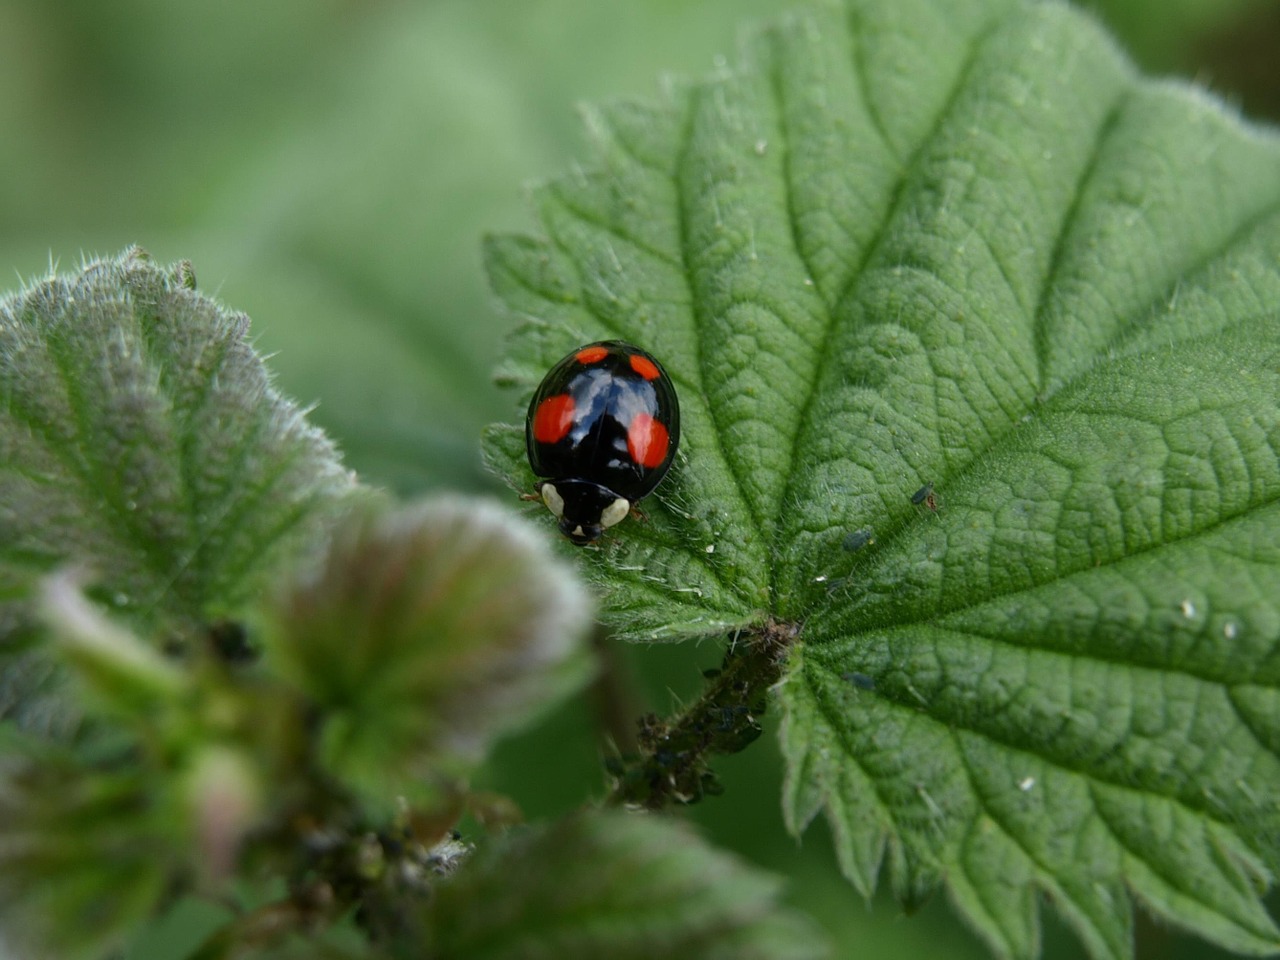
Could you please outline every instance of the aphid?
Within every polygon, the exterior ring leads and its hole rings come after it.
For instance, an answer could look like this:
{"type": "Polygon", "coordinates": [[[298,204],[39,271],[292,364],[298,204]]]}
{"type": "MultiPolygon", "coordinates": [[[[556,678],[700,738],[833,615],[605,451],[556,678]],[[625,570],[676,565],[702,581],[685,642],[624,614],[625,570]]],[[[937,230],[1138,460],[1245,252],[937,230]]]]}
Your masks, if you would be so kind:
{"type": "Polygon", "coordinates": [[[936,512],[937,508],[937,500],[932,483],[927,483],[911,495],[911,501],[913,505],[925,505],[931,512],[936,512]]]}
{"type": "Polygon", "coordinates": [[[846,534],[842,541],[842,547],[845,551],[852,552],[856,552],[869,544],[874,542],[873,531],[869,528],[862,528],[846,534]]]}

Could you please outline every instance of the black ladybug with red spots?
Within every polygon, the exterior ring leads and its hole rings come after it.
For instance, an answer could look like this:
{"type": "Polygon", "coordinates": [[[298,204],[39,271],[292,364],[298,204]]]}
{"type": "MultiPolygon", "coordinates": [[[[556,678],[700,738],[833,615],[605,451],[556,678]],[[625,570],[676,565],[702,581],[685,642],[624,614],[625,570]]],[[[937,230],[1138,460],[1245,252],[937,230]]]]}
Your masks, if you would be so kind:
{"type": "Polygon", "coordinates": [[[588,344],[569,354],[551,368],[532,397],[526,420],[526,444],[530,467],[540,479],[534,499],[540,499],[559,520],[560,530],[578,546],[598,540],[603,530],[625,519],[638,501],[653,491],[667,473],[679,441],[679,405],[673,384],[660,363],[647,352],[623,341],[611,340],[588,344]]]}

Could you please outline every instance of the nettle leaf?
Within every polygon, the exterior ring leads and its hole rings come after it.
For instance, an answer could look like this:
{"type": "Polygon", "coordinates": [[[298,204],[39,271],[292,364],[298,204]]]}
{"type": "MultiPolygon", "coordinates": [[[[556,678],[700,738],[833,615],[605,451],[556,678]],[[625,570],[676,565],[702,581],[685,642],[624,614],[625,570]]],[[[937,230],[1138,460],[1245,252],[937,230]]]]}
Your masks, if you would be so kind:
{"type": "Polygon", "coordinates": [[[177,853],[187,846],[176,797],[158,790],[138,769],[97,769],[64,747],[20,736],[8,727],[0,729],[0,900],[0,950],[11,940],[14,956],[100,957],[121,949],[134,929],[153,912],[156,903],[180,878],[183,865],[177,853]]]}
{"type": "Polygon", "coordinates": [[[623,960],[660,956],[674,960],[800,960],[828,955],[821,933],[807,918],[777,906],[781,882],[711,848],[677,822],[638,815],[592,813],[578,815],[550,825],[516,831],[479,851],[450,881],[436,889],[425,919],[426,957],[521,958],[525,960],[576,960],[606,956],[623,960]]]}
{"type": "Polygon", "coordinates": [[[43,574],[66,563],[85,568],[98,593],[145,635],[175,638],[237,608],[252,597],[287,547],[343,500],[354,484],[327,438],[306,422],[303,412],[276,392],[248,337],[248,320],[197,292],[189,264],[160,268],[136,248],[113,259],[90,262],[78,274],[54,275],[0,301],[0,639],[0,654],[9,648],[0,685],[0,711],[41,714],[34,692],[48,687],[41,669],[18,651],[30,616],[31,585],[43,574]]]}
{"type": "MultiPolygon", "coordinates": [[[[1094,24],[1064,5],[978,0],[854,0],[811,7],[757,36],[740,66],[648,105],[620,104],[593,114],[599,162],[535,193],[545,239],[497,238],[488,251],[492,283],[521,326],[502,376],[527,395],[548,365],[579,342],[621,336],[656,352],[677,381],[682,405],[682,456],[646,511],[580,560],[605,589],[605,619],[629,637],[690,637],[773,619],[802,627],[777,693],[784,710],[785,814],[793,832],[825,814],[846,876],[869,895],[884,864],[899,896],[914,902],[939,885],[999,956],[1032,957],[1039,951],[1037,892],[1052,898],[1094,957],[1131,956],[1133,897],[1166,920],[1241,953],[1280,950],[1280,935],[1258,900],[1280,862],[1280,138],[1247,125],[1192,87],[1140,78],[1094,24]]],[[[490,429],[488,459],[517,486],[532,486],[515,427],[490,429]]]]}
{"type": "Polygon", "coordinates": [[[449,496],[392,509],[372,503],[352,512],[337,524],[314,569],[303,570],[282,585],[265,615],[268,655],[280,674],[309,696],[323,722],[326,759],[335,770],[383,797],[402,791],[415,780],[479,760],[494,738],[513,729],[583,685],[595,667],[584,640],[592,619],[588,594],[568,565],[553,556],[544,537],[512,512],[486,500],[449,496]]]}

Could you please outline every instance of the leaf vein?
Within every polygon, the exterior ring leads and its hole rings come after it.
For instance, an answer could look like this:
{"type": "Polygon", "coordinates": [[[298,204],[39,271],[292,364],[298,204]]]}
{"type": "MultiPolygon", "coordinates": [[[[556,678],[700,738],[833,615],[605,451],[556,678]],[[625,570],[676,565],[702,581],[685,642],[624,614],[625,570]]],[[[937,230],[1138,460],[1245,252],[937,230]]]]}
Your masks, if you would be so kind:
{"type": "Polygon", "coordinates": [[[573,203],[571,199],[559,190],[551,190],[547,195],[555,199],[566,212],[582,222],[626,243],[668,267],[678,271],[682,267],[676,258],[625,231],[615,223],[604,218],[573,203]]]}
{"type": "MultiPolygon", "coordinates": [[[[1218,816],[1208,805],[1196,806],[1184,797],[1151,790],[1137,790],[1132,784],[1106,778],[1098,764],[1074,766],[1053,755],[1031,749],[1025,745],[1001,736],[991,730],[978,727],[966,716],[957,712],[945,713],[935,710],[932,704],[923,708],[919,700],[898,693],[890,688],[878,685],[874,694],[893,708],[904,712],[914,718],[922,718],[939,727],[952,738],[960,731],[989,743],[1003,750],[1027,755],[1067,775],[1081,778],[1086,783],[1133,791],[1161,799],[1197,816],[1201,816],[1235,833],[1233,822],[1218,816]]],[[[831,729],[839,730],[832,718],[843,719],[833,713],[826,703],[815,696],[825,720],[831,729]]],[[[823,670],[837,682],[842,682],[830,667],[818,663],[814,668],[823,670]]],[[[846,753],[853,762],[858,763],[857,757],[847,748],[846,753]]],[[[1010,784],[1010,790],[1017,790],[1017,784],[1010,784]]],[[[973,777],[965,762],[966,772],[973,777]]],[[[841,737],[842,745],[847,746],[847,742],[841,737]]]]}
{"type": "Polygon", "coordinates": [[[1104,146],[1116,128],[1125,107],[1133,96],[1129,90],[1124,90],[1117,96],[1097,128],[1087,161],[1075,183],[1071,201],[1059,223],[1054,237],[1047,269],[1040,285],[1036,304],[1032,315],[1034,350],[1039,366],[1037,378],[1038,390],[1042,392],[1046,389],[1049,363],[1049,350],[1047,325],[1049,296],[1055,287],[1067,250],[1067,243],[1083,209],[1083,199],[1087,187],[1098,171],[1104,146]]]}
{"type": "Polygon", "coordinates": [[[709,325],[699,321],[701,298],[697,297],[692,287],[692,252],[693,242],[687,210],[690,202],[680,172],[692,162],[694,124],[697,120],[692,94],[685,99],[685,111],[672,183],[676,198],[681,275],[685,278],[690,294],[690,318],[693,323],[694,363],[700,374],[702,382],[698,395],[703,401],[708,421],[714,427],[710,432],[717,453],[727,475],[735,486],[744,513],[750,518],[754,528],[755,542],[765,546],[764,519],[759,516],[747,491],[743,478],[724,445],[724,426],[715,406],[707,401],[706,385],[709,379],[707,351],[703,344],[703,338],[709,325]]]}
{"type": "Polygon", "coordinates": [[[901,157],[888,134],[886,125],[878,104],[872,96],[874,86],[868,73],[867,58],[865,54],[865,21],[854,4],[846,4],[846,26],[849,36],[850,59],[856,87],[871,124],[881,142],[895,160],[901,162],[901,157]]]}
{"type": "Polygon", "coordinates": [[[1202,526],[1171,538],[1143,545],[1126,544],[1126,552],[1120,556],[1098,560],[1090,560],[1080,566],[1056,571],[1052,577],[1024,586],[986,593],[981,596],[968,596],[951,606],[937,606],[908,619],[881,620],[865,624],[862,629],[921,625],[1026,593],[1091,571],[1121,567],[1148,555],[1173,549],[1182,544],[1194,542],[1217,533],[1223,528],[1280,503],[1280,490],[1270,499],[1261,499],[1202,526]]]}
{"type": "MultiPolygon", "coordinates": [[[[77,472],[86,491],[100,495],[106,508],[98,513],[110,521],[117,535],[123,535],[126,541],[135,546],[153,572],[163,572],[167,565],[166,558],[161,557],[154,548],[154,539],[141,525],[142,518],[130,513],[121,501],[122,490],[116,480],[118,473],[102,460],[96,459],[86,462],[77,472]]],[[[59,377],[73,415],[78,435],[77,446],[86,451],[99,450],[101,445],[94,441],[93,430],[86,413],[86,400],[70,368],[67,357],[58,348],[58,337],[49,335],[57,331],[41,330],[41,339],[59,377]]]]}
{"type": "MultiPolygon", "coordinates": [[[[899,837],[904,836],[903,828],[894,815],[893,808],[880,786],[879,779],[868,770],[846,735],[844,724],[839,722],[845,718],[836,713],[833,705],[814,684],[814,679],[805,668],[802,672],[811,702],[815,704],[827,729],[833,733],[846,757],[855,765],[871,788],[876,803],[887,821],[893,825],[894,834],[899,837]]],[[[823,793],[829,795],[832,791],[830,786],[824,786],[823,793]]],[[[827,669],[818,665],[819,669],[827,669]]]]}
{"type": "MultiPolygon", "coordinates": [[[[1075,908],[1077,917],[1088,921],[1093,930],[1093,936],[1103,943],[1107,940],[1100,927],[1080,899],[1072,895],[1069,884],[1065,884],[1060,871],[1045,861],[987,800],[959,739],[961,731],[952,730],[952,739],[969,783],[972,794],[990,820],[1036,869],[1036,879],[1042,888],[1070,901],[1075,908]]],[[[969,826],[968,832],[972,834],[979,826],[979,819],[975,816],[969,826]]],[[[972,736],[982,736],[966,730],[965,734],[972,736]]]]}
{"type": "MultiPolygon", "coordinates": [[[[780,486],[780,494],[775,510],[775,553],[780,553],[781,544],[776,542],[786,528],[779,522],[787,504],[796,497],[795,487],[806,458],[804,449],[811,433],[820,428],[812,422],[815,407],[832,355],[831,342],[837,330],[836,318],[840,307],[851,298],[872,259],[879,251],[888,233],[889,227],[900,207],[908,182],[919,163],[924,151],[953,109],[977,62],[979,47],[996,32],[1000,23],[996,20],[987,24],[971,48],[929,130],[917,145],[896,182],[884,218],[867,244],[861,260],[835,299],[828,307],[810,387],[799,408],[800,412],[788,462],[786,481],[780,486]]],[[[777,596],[779,565],[774,563],[770,572],[771,595],[777,596]]],[[[934,375],[933,390],[936,422],[938,411],[937,371],[930,356],[929,363],[934,375]]]]}
{"type": "MultiPolygon", "coordinates": [[[[1094,815],[1099,823],[1103,825],[1117,846],[1124,854],[1144,863],[1151,872],[1179,894],[1199,904],[1219,916],[1261,938],[1275,942],[1276,932],[1275,927],[1258,927],[1246,924],[1238,917],[1228,914],[1221,906],[1214,903],[1196,890],[1194,884],[1186,883],[1190,873],[1178,873],[1169,871],[1155,858],[1149,857],[1129,843],[1121,831],[1109,820],[1105,811],[1105,804],[1100,802],[1097,793],[1097,784],[1087,781],[1094,815]]],[[[1229,831],[1229,826],[1209,817],[1211,822],[1226,826],[1229,831]]]]}

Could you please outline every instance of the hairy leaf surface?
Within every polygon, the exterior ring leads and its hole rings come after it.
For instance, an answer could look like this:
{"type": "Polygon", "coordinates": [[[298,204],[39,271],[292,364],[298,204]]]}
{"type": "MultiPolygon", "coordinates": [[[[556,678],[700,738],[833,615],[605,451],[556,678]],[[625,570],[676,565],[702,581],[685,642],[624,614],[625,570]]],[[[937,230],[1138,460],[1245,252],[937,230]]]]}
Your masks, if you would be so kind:
{"type": "Polygon", "coordinates": [[[30,728],[57,729],[57,697],[44,695],[55,681],[40,655],[21,652],[30,616],[31,586],[38,577],[65,564],[83,567],[100,597],[147,636],[183,640],[214,619],[236,612],[258,589],[285,547],[307,531],[353,488],[327,437],[306,422],[303,412],[276,392],[248,337],[248,320],[197,292],[189,264],[160,268],[136,248],[116,258],[89,262],[78,273],[56,274],[0,301],[0,656],[0,716],[19,713],[30,728]]]}

